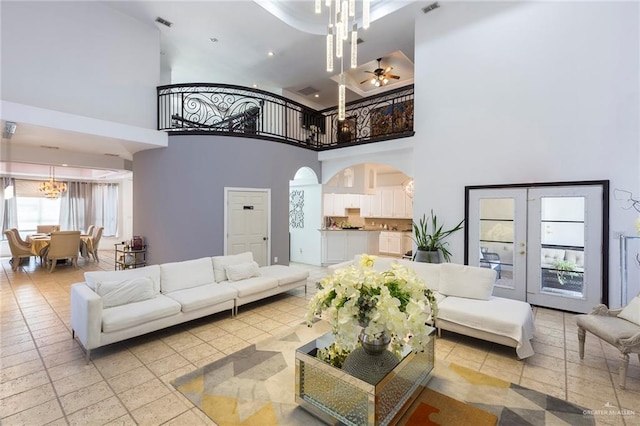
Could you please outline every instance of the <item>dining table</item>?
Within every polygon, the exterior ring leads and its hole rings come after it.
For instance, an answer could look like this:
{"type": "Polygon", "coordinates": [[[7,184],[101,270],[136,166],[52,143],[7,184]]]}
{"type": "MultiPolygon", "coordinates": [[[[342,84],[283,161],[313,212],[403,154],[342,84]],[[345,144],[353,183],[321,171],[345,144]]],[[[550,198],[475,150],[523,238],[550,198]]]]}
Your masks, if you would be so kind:
{"type": "MultiPolygon", "coordinates": [[[[50,244],[51,240],[50,234],[37,233],[35,234],[26,235],[26,242],[31,244],[30,247],[31,253],[36,256],[43,256],[46,254],[46,250],[50,244]]],[[[89,258],[89,253],[93,251],[92,242],[93,244],[92,235],[82,234],[81,233],[80,238],[79,252],[83,258],[89,258]]]]}

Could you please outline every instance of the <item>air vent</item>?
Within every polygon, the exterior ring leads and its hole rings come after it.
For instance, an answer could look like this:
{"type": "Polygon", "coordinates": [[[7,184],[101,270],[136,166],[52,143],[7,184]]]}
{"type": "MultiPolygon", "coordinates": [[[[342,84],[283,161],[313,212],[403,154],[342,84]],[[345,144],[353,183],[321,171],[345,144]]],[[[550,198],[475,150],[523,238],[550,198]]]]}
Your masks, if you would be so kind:
{"type": "Polygon", "coordinates": [[[422,10],[425,14],[435,9],[440,7],[441,6],[437,3],[439,2],[436,2],[423,8],[422,10]]]}
{"type": "Polygon", "coordinates": [[[364,40],[360,38],[357,38],[357,44],[365,43],[364,42],[364,40]]]}
{"type": "Polygon", "coordinates": [[[110,153],[106,153],[103,155],[107,156],[114,157],[119,157],[119,155],[110,153]]]}
{"type": "Polygon", "coordinates": [[[156,22],[161,24],[165,26],[170,28],[170,27],[174,24],[160,17],[157,17],[155,21],[156,22]]]}
{"type": "Polygon", "coordinates": [[[53,146],[41,145],[41,148],[57,150],[59,149],[59,147],[53,146]]]}
{"type": "Polygon", "coordinates": [[[298,94],[299,93],[305,96],[308,96],[312,94],[320,92],[319,91],[319,90],[310,86],[305,87],[305,88],[298,90],[298,94]]]}

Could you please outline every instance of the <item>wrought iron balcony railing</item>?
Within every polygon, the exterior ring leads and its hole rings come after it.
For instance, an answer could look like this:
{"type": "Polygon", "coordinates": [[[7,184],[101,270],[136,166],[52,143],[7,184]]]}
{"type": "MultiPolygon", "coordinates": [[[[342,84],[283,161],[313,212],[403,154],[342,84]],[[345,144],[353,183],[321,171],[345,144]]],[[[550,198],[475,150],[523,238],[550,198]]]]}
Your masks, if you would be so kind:
{"type": "Polygon", "coordinates": [[[200,83],[171,85],[158,87],[158,129],[178,134],[205,134],[236,135],[241,132],[244,137],[266,139],[299,146],[318,151],[404,137],[413,136],[413,103],[414,89],[412,85],[346,104],[346,119],[342,121],[337,120],[337,107],[318,111],[281,96],[256,89],[230,85],[200,83]]]}

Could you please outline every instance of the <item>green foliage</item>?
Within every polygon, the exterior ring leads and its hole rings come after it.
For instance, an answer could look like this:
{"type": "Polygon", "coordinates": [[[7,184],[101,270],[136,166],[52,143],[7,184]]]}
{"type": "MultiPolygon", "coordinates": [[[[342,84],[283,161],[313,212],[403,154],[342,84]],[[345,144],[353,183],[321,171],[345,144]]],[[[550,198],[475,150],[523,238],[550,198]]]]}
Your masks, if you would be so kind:
{"type": "Polygon", "coordinates": [[[444,224],[438,224],[438,218],[431,209],[430,221],[424,214],[417,224],[414,220],[413,223],[413,232],[414,236],[412,238],[416,244],[418,250],[429,251],[439,251],[446,261],[450,261],[451,254],[447,248],[448,242],[443,240],[453,233],[463,228],[464,219],[459,222],[455,227],[447,230],[443,230],[444,224]]]}

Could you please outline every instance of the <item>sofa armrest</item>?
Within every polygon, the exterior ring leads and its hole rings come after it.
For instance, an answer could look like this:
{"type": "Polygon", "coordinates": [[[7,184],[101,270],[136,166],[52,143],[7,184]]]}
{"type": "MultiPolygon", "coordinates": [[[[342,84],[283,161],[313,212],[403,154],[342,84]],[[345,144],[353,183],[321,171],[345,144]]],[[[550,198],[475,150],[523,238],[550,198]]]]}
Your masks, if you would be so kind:
{"type": "Polygon", "coordinates": [[[616,309],[610,310],[607,306],[603,304],[598,304],[600,305],[595,306],[590,313],[590,315],[607,316],[616,316],[623,310],[621,309],[616,309]]]}
{"type": "Polygon", "coordinates": [[[103,305],[101,297],[92,290],[83,282],[71,285],[71,325],[73,330],[84,347],[89,350],[100,346],[101,337],[102,317],[103,305]]]}

